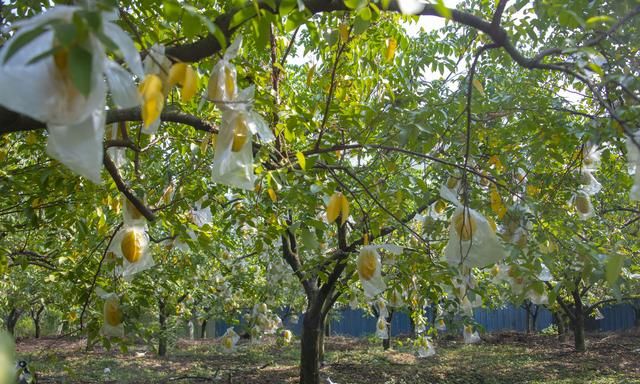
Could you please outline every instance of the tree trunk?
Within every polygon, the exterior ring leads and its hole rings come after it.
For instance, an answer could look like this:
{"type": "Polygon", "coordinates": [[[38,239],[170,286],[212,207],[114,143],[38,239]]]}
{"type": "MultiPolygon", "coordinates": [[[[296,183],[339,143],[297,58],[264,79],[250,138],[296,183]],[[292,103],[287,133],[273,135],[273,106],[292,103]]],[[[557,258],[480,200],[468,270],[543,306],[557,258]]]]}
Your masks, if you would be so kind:
{"type": "Polygon", "coordinates": [[[566,336],[567,332],[564,317],[561,311],[557,312],[553,312],[552,314],[553,322],[557,327],[558,333],[558,338],[560,342],[562,342],[566,341],[566,336]]]}
{"type": "Polygon", "coordinates": [[[558,315],[558,332],[560,337],[559,338],[562,342],[566,341],[567,335],[567,327],[566,322],[564,316],[560,315],[558,315]]]}
{"type": "Polygon", "coordinates": [[[160,330],[158,344],[158,356],[166,356],[167,350],[167,337],[166,332],[167,328],[166,323],[165,305],[165,301],[161,299],[158,300],[159,308],[159,320],[160,330]]]}
{"type": "Polygon", "coordinates": [[[36,335],[34,335],[36,339],[39,339],[41,334],[40,322],[39,319],[35,319],[37,320],[34,320],[35,334],[36,335]]]}
{"type": "Polygon", "coordinates": [[[40,338],[41,332],[41,328],[40,324],[41,316],[45,308],[44,304],[40,304],[37,309],[33,308],[30,311],[30,316],[34,324],[35,333],[35,337],[36,339],[40,338]]]}
{"type": "MultiPolygon", "coordinates": [[[[416,336],[415,324],[414,320],[412,316],[409,316],[410,326],[410,332],[411,338],[415,338],[416,336]]],[[[433,317],[434,317],[435,320],[435,314],[433,317]]]]}
{"type": "Polygon", "coordinates": [[[584,322],[585,318],[585,313],[580,295],[580,293],[577,288],[572,292],[574,300],[575,306],[574,314],[574,318],[572,322],[574,333],[574,347],[577,352],[583,352],[586,350],[585,341],[585,326],[584,322]]]}
{"type": "Polygon", "coordinates": [[[195,340],[195,330],[194,319],[189,319],[188,322],[187,326],[188,326],[189,339],[191,340],[195,340]]]}
{"type": "Polygon", "coordinates": [[[205,339],[207,335],[206,336],[207,331],[206,326],[207,328],[208,319],[204,319],[201,324],[200,331],[200,337],[201,339],[205,339]]]}
{"type": "Polygon", "coordinates": [[[536,320],[539,307],[538,305],[534,304],[529,300],[525,300],[522,306],[526,312],[526,333],[528,334],[535,333],[536,327],[536,320]]]}
{"type": "Polygon", "coordinates": [[[323,366],[324,364],[325,350],[325,338],[327,335],[327,331],[325,327],[325,331],[320,333],[318,337],[318,356],[319,366],[323,366]]]}
{"type": "Polygon", "coordinates": [[[301,339],[301,351],[300,374],[300,384],[320,384],[319,369],[319,361],[321,336],[324,332],[321,315],[318,311],[307,310],[304,316],[301,339]]]}
{"type": "Polygon", "coordinates": [[[6,319],[6,323],[7,331],[13,336],[15,336],[15,328],[18,321],[22,314],[21,310],[14,307],[13,307],[9,313],[6,319]]]}
{"type": "Polygon", "coordinates": [[[386,324],[387,330],[387,338],[382,340],[382,344],[384,352],[390,348],[391,330],[391,323],[394,311],[393,310],[389,310],[388,315],[385,319],[387,326],[386,324]]]}
{"type": "Polygon", "coordinates": [[[69,323],[67,319],[65,319],[61,321],[58,327],[57,332],[58,336],[61,336],[67,332],[69,325],[69,323]]]}

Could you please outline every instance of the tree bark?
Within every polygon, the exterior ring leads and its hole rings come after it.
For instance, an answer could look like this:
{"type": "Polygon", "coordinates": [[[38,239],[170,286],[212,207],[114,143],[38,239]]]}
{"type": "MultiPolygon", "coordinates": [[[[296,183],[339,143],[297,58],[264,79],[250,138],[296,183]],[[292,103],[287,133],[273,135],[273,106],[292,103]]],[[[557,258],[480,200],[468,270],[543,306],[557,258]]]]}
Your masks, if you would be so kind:
{"type": "Polygon", "coordinates": [[[574,301],[574,318],[572,322],[573,327],[574,331],[574,347],[577,352],[583,352],[586,350],[585,341],[585,323],[584,325],[585,317],[585,313],[583,305],[578,288],[575,288],[572,294],[574,301]]]}
{"type": "Polygon", "coordinates": [[[166,356],[167,350],[167,337],[166,333],[167,329],[166,323],[165,302],[162,298],[158,300],[159,310],[159,320],[160,330],[158,344],[158,356],[162,357],[166,356]]]}
{"type": "Polygon", "coordinates": [[[321,316],[319,312],[308,310],[304,315],[301,339],[301,352],[300,375],[300,384],[320,384],[319,372],[320,352],[320,346],[321,336],[324,332],[321,316]]]}
{"type": "Polygon", "coordinates": [[[319,366],[323,366],[324,364],[325,350],[325,339],[327,332],[326,334],[326,329],[325,327],[325,332],[321,332],[318,337],[318,358],[319,366]]]}
{"type": "Polygon", "coordinates": [[[13,307],[7,316],[5,324],[6,324],[7,330],[12,336],[15,336],[15,328],[18,321],[22,314],[22,312],[20,309],[13,307]]]}
{"type": "Polygon", "coordinates": [[[30,311],[30,315],[34,324],[35,332],[35,337],[36,339],[40,338],[41,334],[41,328],[40,324],[41,316],[45,308],[44,304],[40,304],[36,311],[33,307],[30,311]]]}
{"type": "Polygon", "coordinates": [[[382,344],[384,352],[390,348],[391,330],[391,323],[393,316],[394,311],[393,310],[389,310],[388,315],[385,319],[386,323],[387,323],[386,328],[387,326],[387,338],[382,340],[382,344]]]}
{"type": "Polygon", "coordinates": [[[206,329],[208,321],[208,319],[204,318],[201,324],[200,331],[200,337],[201,339],[205,339],[207,335],[206,329]]]}
{"type": "Polygon", "coordinates": [[[528,334],[535,333],[536,329],[536,323],[539,307],[538,305],[534,304],[529,300],[525,300],[522,306],[526,312],[526,333],[528,334]]]}
{"type": "Polygon", "coordinates": [[[189,339],[191,340],[195,340],[195,324],[194,324],[196,320],[193,318],[192,318],[188,320],[188,325],[189,339]]]}

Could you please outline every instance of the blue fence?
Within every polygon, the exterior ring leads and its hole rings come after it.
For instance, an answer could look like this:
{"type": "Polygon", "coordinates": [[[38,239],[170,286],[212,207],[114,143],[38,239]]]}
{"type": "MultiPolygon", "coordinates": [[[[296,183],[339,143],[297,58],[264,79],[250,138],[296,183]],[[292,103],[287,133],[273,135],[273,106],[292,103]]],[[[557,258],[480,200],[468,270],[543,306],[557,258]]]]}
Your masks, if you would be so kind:
{"type": "MultiPolygon", "coordinates": [[[[474,310],[474,320],[487,332],[504,331],[509,330],[526,332],[526,310],[521,307],[511,305],[501,309],[490,309],[478,308],[474,310]]],[[[369,335],[375,332],[376,318],[368,315],[365,311],[358,309],[354,310],[344,309],[333,314],[334,318],[330,322],[331,333],[337,335],[345,335],[359,337],[369,335]]],[[[586,322],[589,330],[609,331],[624,330],[634,327],[635,313],[632,306],[625,304],[621,304],[603,308],[601,311],[604,317],[600,320],[590,319],[586,322]]],[[[391,324],[392,336],[411,333],[411,323],[408,314],[403,312],[395,312],[391,324]]],[[[552,314],[545,308],[540,306],[536,323],[536,330],[542,330],[552,324],[552,314]]],[[[208,330],[209,337],[216,337],[222,335],[229,326],[222,321],[210,322],[208,330]]],[[[298,322],[294,324],[287,318],[284,322],[285,328],[290,329],[294,334],[299,335],[301,331],[303,316],[300,314],[298,322]]],[[[431,311],[427,311],[426,315],[428,319],[432,318],[431,311]]]]}

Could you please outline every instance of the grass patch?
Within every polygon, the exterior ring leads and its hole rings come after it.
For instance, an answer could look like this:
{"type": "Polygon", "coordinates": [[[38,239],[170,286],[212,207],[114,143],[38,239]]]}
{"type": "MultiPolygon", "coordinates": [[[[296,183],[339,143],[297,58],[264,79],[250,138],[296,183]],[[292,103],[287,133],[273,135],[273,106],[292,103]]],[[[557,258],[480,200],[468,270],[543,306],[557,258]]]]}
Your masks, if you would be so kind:
{"type": "MultiPolygon", "coordinates": [[[[574,353],[569,342],[560,343],[555,336],[526,336],[513,333],[504,333],[485,337],[482,343],[475,345],[465,345],[458,340],[438,340],[437,355],[426,359],[418,359],[406,339],[395,340],[393,350],[383,351],[380,344],[370,340],[339,337],[327,338],[326,363],[321,371],[322,376],[340,384],[398,384],[407,383],[454,384],[511,384],[515,383],[546,384],[640,384],[640,333],[593,335],[589,336],[588,351],[584,353],[574,353]]],[[[258,345],[242,340],[234,354],[223,354],[216,340],[180,340],[168,357],[158,358],[139,345],[126,353],[99,349],[84,351],[84,340],[54,339],[37,340],[24,340],[18,343],[18,353],[21,358],[26,358],[39,376],[41,383],[177,383],[297,383],[299,349],[297,344],[279,346],[269,338],[258,345]],[[104,374],[105,368],[109,368],[110,373],[104,374]]]]}

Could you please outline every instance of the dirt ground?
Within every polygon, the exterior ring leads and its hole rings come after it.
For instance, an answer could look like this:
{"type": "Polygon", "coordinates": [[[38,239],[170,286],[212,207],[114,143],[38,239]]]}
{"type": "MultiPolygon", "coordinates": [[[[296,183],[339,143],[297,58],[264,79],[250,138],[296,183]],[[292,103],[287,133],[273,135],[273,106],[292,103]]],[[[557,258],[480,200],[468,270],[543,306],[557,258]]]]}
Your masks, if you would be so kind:
{"type": "MultiPolygon", "coordinates": [[[[337,337],[326,338],[326,362],[321,371],[323,379],[337,384],[362,383],[370,384],[429,383],[437,384],[472,383],[563,383],[640,383],[640,330],[634,332],[594,334],[588,336],[587,352],[577,353],[573,351],[571,339],[561,343],[556,336],[531,336],[515,333],[501,333],[484,336],[481,344],[465,345],[459,340],[440,340],[436,342],[437,356],[424,359],[416,357],[414,349],[406,338],[397,338],[392,341],[393,350],[384,352],[379,343],[372,340],[337,337]]],[[[234,354],[223,354],[216,340],[179,340],[166,357],[158,358],[144,346],[136,346],[125,352],[118,350],[107,351],[101,348],[85,351],[86,340],[45,338],[40,340],[28,339],[17,342],[18,357],[27,359],[39,376],[39,383],[269,383],[297,383],[299,345],[279,346],[271,339],[255,344],[242,340],[234,354]]]]}

